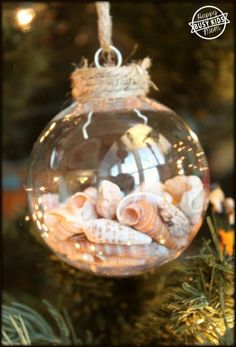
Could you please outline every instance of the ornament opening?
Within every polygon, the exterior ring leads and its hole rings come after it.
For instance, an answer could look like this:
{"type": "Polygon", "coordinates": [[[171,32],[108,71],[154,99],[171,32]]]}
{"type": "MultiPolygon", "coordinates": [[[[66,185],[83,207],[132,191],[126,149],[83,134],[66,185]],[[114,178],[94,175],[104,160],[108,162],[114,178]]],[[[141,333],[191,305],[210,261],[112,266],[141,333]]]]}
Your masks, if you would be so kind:
{"type": "Polygon", "coordinates": [[[111,100],[100,100],[81,104],[76,102],[56,116],[41,133],[33,148],[27,184],[27,188],[32,217],[38,229],[48,246],[62,259],[75,267],[100,275],[121,277],[140,274],[175,258],[185,250],[199,230],[208,204],[209,184],[209,173],[206,157],[195,133],[168,107],[144,97],[128,97],[111,100]]]}

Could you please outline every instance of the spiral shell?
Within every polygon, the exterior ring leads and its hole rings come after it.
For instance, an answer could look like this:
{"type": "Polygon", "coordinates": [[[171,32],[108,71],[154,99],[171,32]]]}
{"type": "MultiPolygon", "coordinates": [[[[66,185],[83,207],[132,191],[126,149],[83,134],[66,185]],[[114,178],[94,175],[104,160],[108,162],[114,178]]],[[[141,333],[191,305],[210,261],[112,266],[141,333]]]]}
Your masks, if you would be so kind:
{"type": "Polygon", "coordinates": [[[204,191],[202,182],[200,178],[196,176],[192,175],[187,177],[187,182],[191,188],[183,193],[182,197],[179,204],[180,209],[183,211],[190,220],[192,224],[197,224],[202,213],[204,205],[204,191]]]}
{"type": "Polygon", "coordinates": [[[151,243],[151,239],[150,237],[135,230],[126,226],[121,225],[114,221],[107,219],[102,218],[99,219],[88,221],[83,224],[83,230],[89,240],[93,242],[99,243],[122,244],[142,244],[151,243]]]}
{"type": "Polygon", "coordinates": [[[188,182],[188,180],[187,176],[176,176],[172,178],[165,181],[165,186],[164,184],[165,189],[173,198],[173,202],[176,204],[178,204],[184,192],[190,189],[191,187],[188,182]]]}
{"type": "Polygon", "coordinates": [[[190,228],[190,224],[188,219],[181,210],[176,207],[161,196],[156,196],[149,193],[133,193],[122,199],[117,208],[117,219],[122,224],[129,225],[140,231],[144,232],[158,242],[169,248],[179,248],[187,243],[187,235],[190,228]]]}
{"type": "Polygon", "coordinates": [[[92,219],[96,219],[97,215],[95,208],[95,207],[92,202],[93,200],[88,194],[80,192],[78,192],[72,196],[68,199],[65,205],[67,210],[73,215],[84,221],[92,219]]]}
{"type": "Polygon", "coordinates": [[[112,219],[115,215],[117,206],[120,201],[121,200],[123,195],[119,187],[115,184],[107,180],[103,180],[100,185],[100,186],[98,190],[98,195],[96,204],[96,208],[99,215],[103,217],[108,219],[112,219]]]}

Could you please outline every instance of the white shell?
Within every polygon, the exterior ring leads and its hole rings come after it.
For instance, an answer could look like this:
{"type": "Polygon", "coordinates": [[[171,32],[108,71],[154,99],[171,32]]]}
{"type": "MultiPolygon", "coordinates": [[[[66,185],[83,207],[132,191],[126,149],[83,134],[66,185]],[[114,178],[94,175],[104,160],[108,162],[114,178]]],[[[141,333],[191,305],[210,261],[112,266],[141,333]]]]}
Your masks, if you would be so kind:
{"type": "Polygon", "coordinates": [[[164,191],[163,193],[162,191],[162,196],[168,203],[172,203],[173,201],[173,197],[172,197],[170,193],[169,195],[169,193],[164,191]]]}
{"type": "Polygon", "coordinates": [[[141,185],[134,190],[133,193],[140,192],[153,193],[151,194],[158,195],[162,195],[164,189],[164,185],[159,181],[153,181],[155,182],[149,181],[145,181],[141,183],[141,185]]]}
{"type": "Polygon", "coordinates": [[[75,216],[80,220],[84,221],[92,219],[96,219],[97,215],[95,208],[95,207],[92,203],[92,199],[88,194],[80,192],[78,192],[72,196],[68,199],[65,205],[66,209],[74,216],[75,216]]]}
{"type": "Polygon", "coordinates": [[[105,218],[112,219],[115,215],[117,206],[121,199],[122,199],[123,195],[119,187],[115,184],[107,180],[103,180],[100,185],[98,191],[98,195],[96,204],[96,208],[99,215],[105,218]]]}
{"type": "Polygon", "coordinates": [[[89,240],[93,242],[100,243],[123,244],[133,245],[138,244],[144,244],[151,243],[152,239],[148,236],[144,234],[126,226],[123,226],[116,222],[108,219],[100,218],[102,219],[98,219],[85,222],[83,226],[83,230],[89,240]]]}
{"type": "Polygon", "coordinates": [[[90,202],[95,205],[96,203],[98,192],[96,188],[94,187],[89,187],[85,189],[83,193],[84,193],[90,197],[90,202]]]}
{"type": "Polygon", "coordinates": [[[204,191],[202,182],[200,178],[196,176],[192,175],[187,177],[189,185],[192,186],[190,190],[184,192],[180,201],[179,206],[181,209],[187,216],[190,220],[192,224],[197,224],[201,215],[203,211],[204,203],[204,191]]]}

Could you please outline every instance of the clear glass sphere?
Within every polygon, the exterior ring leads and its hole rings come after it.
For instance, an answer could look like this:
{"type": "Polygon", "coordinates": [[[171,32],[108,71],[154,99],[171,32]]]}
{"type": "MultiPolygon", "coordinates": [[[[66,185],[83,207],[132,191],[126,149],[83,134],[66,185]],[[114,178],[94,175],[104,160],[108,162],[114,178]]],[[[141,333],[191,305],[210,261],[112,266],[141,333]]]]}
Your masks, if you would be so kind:
{"type": "Polygon", "coordinates": [[[170,109],[159,103],[146,98],[130,97],[125,99],[100,101],[95,103],[79,104],[75,103],[55,117],[42,132],[33,148],[27,184],[27,188],[32,217],[38,229],[48,246],[66,262],[76,267],[99,275],[120,277],[143,273],[166,262],[177,257],[191,242],[200,228],[208,204],[209,184],[209,174],[207,162],[204,152],[195,133],[170,109]]]}

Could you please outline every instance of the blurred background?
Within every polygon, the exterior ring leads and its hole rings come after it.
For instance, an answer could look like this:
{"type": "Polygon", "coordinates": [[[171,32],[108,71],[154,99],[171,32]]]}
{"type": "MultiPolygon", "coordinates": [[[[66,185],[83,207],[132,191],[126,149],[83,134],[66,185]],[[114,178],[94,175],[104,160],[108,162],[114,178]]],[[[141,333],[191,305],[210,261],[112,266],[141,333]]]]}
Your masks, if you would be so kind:
{"type": "MultiPolygon", "coordinates": [[[[197,134],[206,152],[210,166],[211,182],[219,182],[227,196],[232,196],[233,176],[233,106],[234,90],[233,79],[234,71],[233,3],[212,2],[212,5],[217,6],[224,12],[228,12],[230,22],[222,36],[214,40],[204,40],[190,33],[191,29],[188,24],[193,14],[200,7],[198,3],[147,2],[133,3],[125,2],[123,3],[112,3],[111,12],[113,19],[113,43],[122,52],[124,61],[139,60],[147,56],[152,57],[152,66],[150,71],[152,79],[159,88],[159,92],[152,92],[150,96],[165,104],[179,113],[197,134]]],[[[41,131],[54,116],[71,103],[70,86],[70,74],[83,58],[88,58],[90,63],[99,45],[97,35],[97,19],[94,3],[75,3],[67,2],[5,2],[2,6],[3,48],[3,210],[5,221],[14,217],[27,206],[24,185],[29,156],[33,145],[41,131]]]]}

